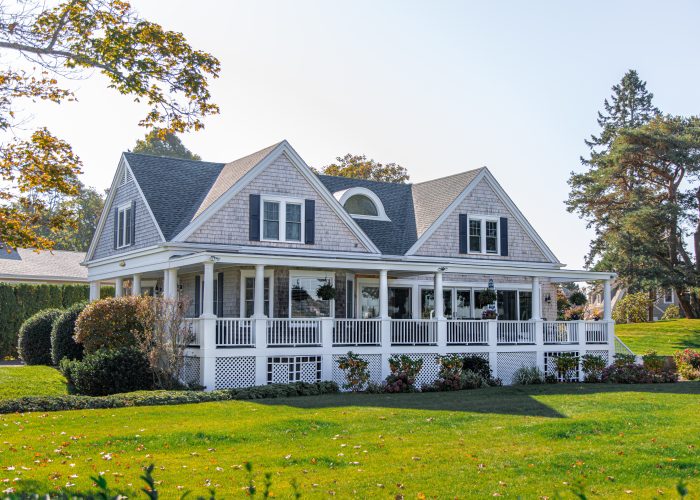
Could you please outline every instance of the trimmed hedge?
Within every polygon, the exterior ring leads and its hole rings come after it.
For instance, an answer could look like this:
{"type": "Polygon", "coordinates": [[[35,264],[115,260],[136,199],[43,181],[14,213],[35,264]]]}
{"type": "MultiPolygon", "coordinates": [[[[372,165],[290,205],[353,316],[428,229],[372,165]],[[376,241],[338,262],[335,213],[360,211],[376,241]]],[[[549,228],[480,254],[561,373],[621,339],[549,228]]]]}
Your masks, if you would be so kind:
{"type": "MultiPolygon", "coordinates": [[[[89,296],[89,285],[57,285],[0,283],[0,359],[9,356],[13,357],[17,355],[18,331],[24,321],[39,311],[49,308],[66,308],[76,303],[88,300],[89,296]]],[[[114,296],[114,287],[101,287],[101,297],[114,296]]]]}
{"type": "Polygon", "coordinates": [[[112,298],[91,302],[77,318],[75,328],[75,340],[83,345],[85,354],[92,353],[104,348],[115,349],[139,344],[144,338],[153,299],[147,296],[122,296],[124,297],[112,298]]]}
{"type": "Polygon", "coordinates": [[[323,381],[318,383],[297,382],[289,384],[273,384],[248,388],[217,390],[209,392],[191,391],[143,391],[96,397],[72,395],[62,396],[36,396],[5,400],[0,400],[0,414],[72,410],[172,405],[234,400],[251,400],[334,394],[339,392],[339,386],[333,381],[323,381]]]}
{"type": "Polygon", "coordinates": [[[80,360],[83,356],[83,346],[77,343],[73,338],[75,327],[75,323],[78,316],[87,305],[84,301],[72,306],[63,312],[54,322],[51,334],[51,355],[53,364],[57,366],[63,358],[67,358],[71,360],[80,360]]]}
{"type": "Polygon", "coordinates": [[[20,328],[17,348],[19,356],[27,365],[52,365],[51,352],[51,333],[54,321],[64,312],[59,309],[51,308],[53,309],[46,309],[37,313],[25,321],[20,328]]]}

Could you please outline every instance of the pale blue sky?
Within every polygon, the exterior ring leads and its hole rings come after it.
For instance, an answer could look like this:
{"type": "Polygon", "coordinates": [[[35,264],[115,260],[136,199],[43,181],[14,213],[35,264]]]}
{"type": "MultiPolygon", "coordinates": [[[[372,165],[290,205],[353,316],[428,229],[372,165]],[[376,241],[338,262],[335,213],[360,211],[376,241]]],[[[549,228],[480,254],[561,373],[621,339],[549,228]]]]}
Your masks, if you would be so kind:
{"type": "MultiPolygon", "coordinates": [[[[221,107],[221,115],[207,120],[206,130],[183,137],[185,144],[208,161],[229,161],[286,138],[310,165],[321,166],[346,152],[363,153],[382,162],[397,162],[408,168],[414,182],[487,165],[561,260],[573,268],[581,268],[590,237],[582,221],[565,211],[568,172],[580,168],[579,156],[586,151],[583,139],[597,130],[595,117],[610,89],[630,67],[638,70],[662,111],[677,114],[697,114],[700,97],[698,58],[700,9],[697,2],[661,1],[548,2],[282,1],[209,2],[136,0],[132,4],[144,16],[174,30],[182,31],[195,47],[209,51],[222,61],[221,77],[212,84],[213,97],[221,107]]],[[[121,151],[129,149],[144,132],[136,125],[146,109],[105,88],[103,78],[78,81],[80,103],[36,108],[34,125],[47,125],[72,143],[85,162],[84,182],[99,188],[108,188],[121,151]]]]}

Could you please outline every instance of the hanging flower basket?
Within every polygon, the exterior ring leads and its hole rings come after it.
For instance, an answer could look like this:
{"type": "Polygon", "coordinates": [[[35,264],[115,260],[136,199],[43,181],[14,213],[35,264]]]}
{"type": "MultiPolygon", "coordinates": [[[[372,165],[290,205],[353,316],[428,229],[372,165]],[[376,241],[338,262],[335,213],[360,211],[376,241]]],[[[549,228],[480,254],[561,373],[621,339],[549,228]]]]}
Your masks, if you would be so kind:
{"type": "Polygon", "coordinates": [[[318,288],[316,292],[318,297],[322,300],[334,300],[336,297],[336,289],[330,282],[326,282],[318,288]]]}
{"type": "Polygon", "coordinates": [[[491,289],[484,289],[479,294],[479,302],[478,306],[482,308],[488,305],[492,304],[497,301],[497,296],[495,291],[491,289]]]}

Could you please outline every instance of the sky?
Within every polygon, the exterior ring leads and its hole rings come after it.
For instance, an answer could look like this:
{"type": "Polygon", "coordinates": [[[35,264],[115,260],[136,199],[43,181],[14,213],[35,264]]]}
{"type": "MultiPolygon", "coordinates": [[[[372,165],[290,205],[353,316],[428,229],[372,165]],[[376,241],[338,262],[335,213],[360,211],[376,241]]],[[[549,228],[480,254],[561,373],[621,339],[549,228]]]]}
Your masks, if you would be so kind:
{"type": "MultiPolygon", "coordinates": [[[[655,105],[668,114],[697,115],[700,102],[700,68],[698,62],[700,2],[590,1],[581,2],[525,1],[295,1],[250,0],[236,1],[132,0],[133,8],[144,17],[183,34],[195,48],[208,51],[221,60],[221,76],[210,84],[214,100],[221,108],[220,115],[205,119],[206,129],[182,136],[184,144],[207,161],[228,162],[286,138],[309,165],[320,167],[347,153],[364,154],[382,163],[395,162],[407,168],[414,183],[486,165],[554,252],[569,268],[582,269],[592,233],[578,217],[565,211],[570,171],[582,169],[579,158],[587,152],[584,139],[599,130],[595,118],[611,88],[630,69],[636,69],[655,95],[655,105]]],[[[105,79],[99,73],[73,83],[79,102],[58,105],[40,104],[28,109],[33,115],[32,126],[46,126],[71,143],[84,162],[83,183],[101,189],[109,188],[121,152],[129,149],[147,132],[136,125],[148,109],[106,87],[105,79]]]]}

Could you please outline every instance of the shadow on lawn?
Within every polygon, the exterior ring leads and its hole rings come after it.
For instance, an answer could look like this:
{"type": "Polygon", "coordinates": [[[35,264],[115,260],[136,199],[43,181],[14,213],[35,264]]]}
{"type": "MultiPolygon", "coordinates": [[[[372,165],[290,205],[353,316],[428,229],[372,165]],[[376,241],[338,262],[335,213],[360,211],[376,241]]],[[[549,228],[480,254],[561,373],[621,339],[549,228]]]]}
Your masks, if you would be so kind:
{"type": "Polygon", "coordinates": [[[484,389],[449,392],[386,394],[356,394],[346,393],[307,398],[294,398],[274,400],[260,400],[259,403],[272,406],[281,405],[306,409],[339,407],[368,407],[444,411],[456,411],[544,417],[553,418],[568,418],[564,415],[536,398],[540,396],[550,396],[589,395],[601,393],[622,393],[626,392],[656,394],[691,394],[700,395],[700,382],[681,382],[673,384],[567,384],[497,387],[484,389]]]}

